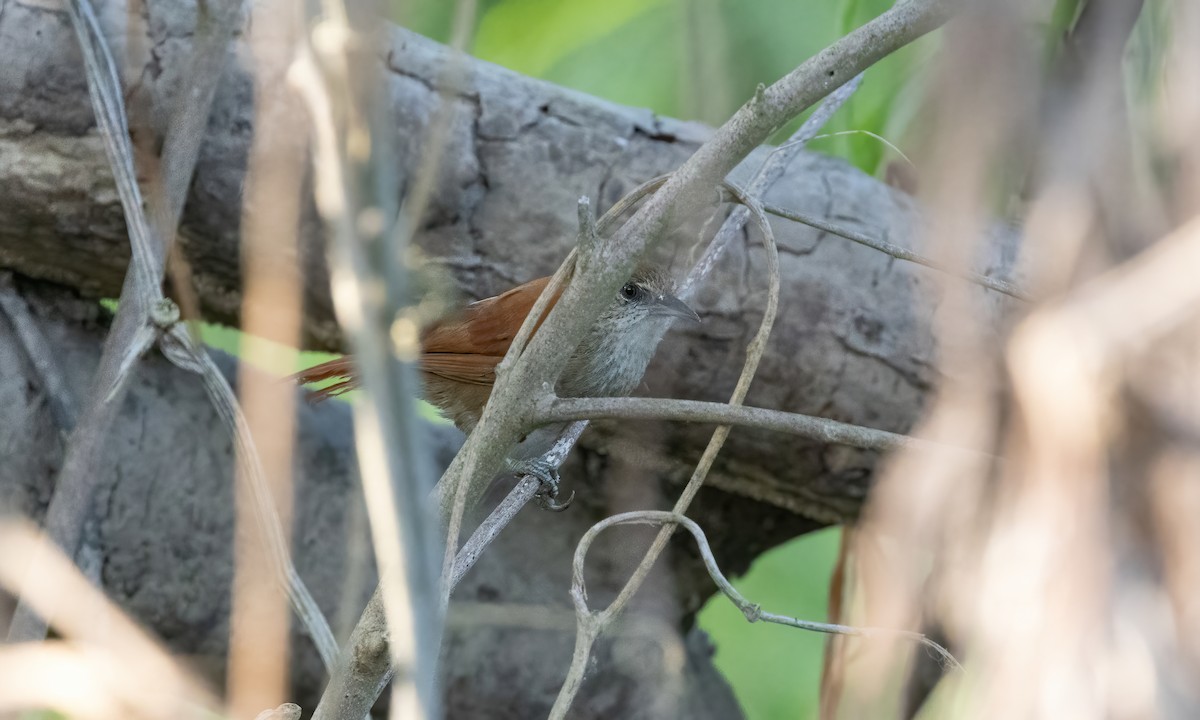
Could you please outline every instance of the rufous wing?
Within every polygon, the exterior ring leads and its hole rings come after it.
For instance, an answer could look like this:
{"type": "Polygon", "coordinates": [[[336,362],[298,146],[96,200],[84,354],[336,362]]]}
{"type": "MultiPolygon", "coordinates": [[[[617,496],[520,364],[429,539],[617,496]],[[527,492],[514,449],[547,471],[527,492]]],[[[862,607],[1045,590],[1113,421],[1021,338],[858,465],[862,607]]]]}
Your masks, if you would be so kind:
{"type": "MultiPolygon", "coordinates": [[[[421,371],[450,381],[476,385],[491,385],[495,378],[495,369],[506,353],[524,320],[549,282],[550,277],[543,277],[518,286],[502,294],[472,303],[461,312],[446,318],[425,330],[422,335],[421,371]]],[[[358,384],[353,361],[347,356],[325,362],[292,376],[300,385],[336,378],[338,382],[328,387],[313,391],[308,398],[315,402],[354,389],[358,384]]],[[[561,295],[561,291],[551,299],[549,308],[553,306],[561,295]]]]}
{"type": "Polygon", "coordinates": [[[311,402],[319,402],[328,398],[336,396],[354,389],[358,384],[353,363],[349,356],[343,356],[324,362],[292,375],[289,379],[300,385],[306,385],[333,379],[338,381],[325,387],[309,391],[306,397],[311,402]]]}
{"type": "MultiPolygon", "coordinates": [[[[422,339],[421,368],[424,372],[457,382],[482,385],[491,385],[495,378],[495,368],[504,357],[521,325],[550,281],[548,276],[525,283],[500,295],[481,300],[466,307],[462,313],[428,329],[422,339]]],[[[551,300],[549,307],[553,307],[561,294],[561,290],[551,300]]]]}

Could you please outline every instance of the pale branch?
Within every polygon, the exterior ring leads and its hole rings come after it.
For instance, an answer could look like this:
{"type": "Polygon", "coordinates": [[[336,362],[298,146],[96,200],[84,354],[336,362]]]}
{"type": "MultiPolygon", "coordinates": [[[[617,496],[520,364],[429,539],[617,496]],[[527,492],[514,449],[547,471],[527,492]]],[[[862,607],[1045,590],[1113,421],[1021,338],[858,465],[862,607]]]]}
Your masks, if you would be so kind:
{"type": "Polygon", "coordinates": [[[895,258],[925,266],[1023,301],[1029,301],[1029,296],[1022,288],[1008,281],[973,272],[962,272],[898,245],[874,238],[859,232],[842,227],[809,214],[768,203],[763,203],[763,208],[767,213],[808,226],[851,241],[886,254],[895,258]]]}
{"type": "Polygon", "coordinates": [[[240,466],[239,476],[248,478],[256,522],[279,582],[286,592],[290,604],[310,636],[327,671],[333,667],[338,654],[338,647],[332,629],[294,566],[283,530],[247,420],[228,381],[212,359],[180,324],[176,324],[160,341],[160,347],[166,357],[179,367],[200,375],[206,392],[218,415],[232,431],[236,459],[240,466]]]}
{"type": "MultiPolygon", "coordinates": [[[[588,258],[597,251],[602,233],[615,223],[627,209],[665,182],[665,175],[646,182],[627,194],[610,208],[598,222],[593,218],[589,197],[580,197],[577,204],[578,232],[576,246],[561,264],[527,315],[497,369],[498,377],[520,356],[551,301],[561,290],[573,275],[578,257],[588,258]]],[[[442,578],[442,611],[448,606],[450,596],[461,577],[474,565],[483,552],[524,506],[538,494],[541,483],[527,475],[521,477],[518,484],[472,535],[460,554],[457,546],[467,499],[462,482],[454,486],[453,504],[448,523],[442,578]]],[[[544,465],[556,471],[562,464],[588,424],[582,419],[567,428],[541,460],[544,465]]]]}
{"type": "MultiPolygon", "coordinates": [[[[446,601],[464,575],[473,567],[486,549],[529,501],[533,500],[542,489],[541,480],[529,475],[522,475],[516,485],[478,527],[455,557],[453,565],[445,574],[449,579],[446,590],[446,601]]],[[[560,467],[588,424],[586,420],[574,421],[562,433],[553,446],[541,459],[549,467],[560,467]]]]}
{"type": "MultiPolygon", "coordinates": [[[[864,74],[860,73],[830,94],[810,115],[790,138],[773,151],[771,155],[784,154],[791,156],[795,153],[785,152],[794,148],[801,148],[816,137],[820,131],[840,108],[853,96],[862,85],[864,74]]],[[[765,163],[759,173],[764,176],[776,175],[767,182],[768,186],[777,180],[785,168],[788,159],[785,159],[782,165],[776,168],[769,168],[765,163]]]]}
{"type": "MultiPolygon", "coordinates": [[[[581,197],[577,204],[578,229],[576,245],[560,265],[526,317],[496,370],[497,378],[503,376],[522,355],[529,341],[551,302],[573,277],[580,254],[587,258],[598,249],[601,236],[609,231],[629,209],[642,199],[662,186],[670,175],[662,175],[645,182],[624,195],[597,221],[593,220],[589,198],[581,197]]],[[[443,572],[442,604],[444,608],[457,581],[474,563],[487,545],[534,495],[530,495],[520,502],[502,504],[488,519],[486,532],[481,536],[478,529],[471,537],[473,558],[469,555],[461,557],[456,548],[467,503],[473,504],[478,498],[469,496],[466,486],[460,482],[450,486],[454,492],[448,492],[444,479],[462,477],[457,471],[466,460],[464,452],[460,451],[435,488],[434,495],[447,526],[443,572]]],[[[585,420],[571,424],[542,460],[547,466],[556,469],[560,467],[587,425],[585,420]]],[[[516,495],[519,486],[512,491],[516,495]]]]}
{"type": "Polygon", "coordinates": [[[0,271],[0,309],[7,317],[23,347],[26,358],[35,370],[48,399],[49,410],[60,433],[67,435],[75,428],[79,413],[78,401],[67,383],[55,353],[23,299],[15,291],[11,273],[0,271]]]}
{"type": "Polygon", "coordinates": [[[867,638],[898,639],[921,644],[938,658],[943,667],[963,671],[962,666],[946,648],[919,632],[877,627],[861,627],[811,621],[768,612],[742,595],[722,573],[703,530],[691,519],[679,513],[663,511],[632,511],[611,516],[596,523],[580,539],[574,555],[571,594],[578,616],[597,617],[601,615],[588,607],[584,568],[588,550],[601,532],[616,525],[639,524],[662,526],[671,531],[681,526],[691,534],[696,543],[707,572],[721,591],[751,623],[760,621],[778,624],[814,632],[867,638]]]}
{"type": "MultiPolygon", "coordinates": [[[[614,601],[604,613],[594,619],[579,615],[576,643],[567,676],[551,710],[550,719],[557,720],[564,718],[582,683],[596,638],[620,614],[647,577],[656,559],[666,547],[671,532],[664,527],[656,536],[650,548],[614,601]]],[[[768,273],[768,289],[766,303],[758,330],[748,346],[742,369],[729,401],[729,405],[740,405],[744,400],[765,350],[778,308],[780,287],[779,258],[774,235],[767,217],[758,202],[727,183],[721,185],[749,209],[762,236],[768,273]]],[[[699,490],[729,435],[730,426],[722,425],[717,427],[674,508],[674,512],[684,515],[699,490]]]]}
{"type": "MultiPolygon", "coordinates": [[[[465,547],[461,560],[466,565],[459,571],[458,541],[468,500],[467,487],[460,480],[447,488],[440,481],[434,492],[443,508],[449,507],[441,582],[441,606],[444,612],[457,580],[472,566],[486,546],[536,493],[521,493],[530,477],[525,476],[497,510],[501,515],[491,516],[472,536],[470,554],[465,547]]],[[[577,246],[560,265],[525,318],[496,371],[497,379],[506,372],[510,363],[519,358],[538,324],[551,302],[569,281],[574,272],[579,246],[593,246],[597,240],[597,231],[590,214],[590,205],[585,197],[579,201],[580,223],[577,246]]],[[[555,467],[562,465],[560,459],[555,467]]],[[[448,470],[443,479],[449,475],[448,470]]]]}
{"type": "Polygon", "coordinates": [[[602,397],[598,398],[549,398],[538,416],[538,424],[587,419],[646,420],[691,422],[736,426],[789,434],[820,442],[880,451],[912,446],[946,449],[942,446],[900,434],[814,416],[769,409],[713,402],[665,398],[602,397]]]}
{"type": "Polygon", "coordinates": [[[537,494],[542,486],[538,478],[528,475],[521,477],[517,484],[479,526],[457,554],[452,567],[447,574],[448,579],[445,583],[447,598],[461,579],[475,564],[487,548],[528,502],[529,503],[537,494]]]}
{"type": "Polygon", "coordinates": [[[312,716],[313,720],[362,720],[368,716],[369,710],[392,677],[394,670],[391,658],[389,630],[380,591],[387,579],[382,577],[379,584],[355,626],[312,716]]]}
{"type": "MultiPolygon", "coordinates": [[[[435,498],[439,503],[446,526],[445,554],[443,562],[441,604],[443,609],[448,605],[449,597],[457,581],[454,577],[459,564],[458,539],[461,533],[463,517],[469,500],[466,486],[460,481],[448,486],[443,482],[446,477],[453,477],[448,469],[434,490],[435,498]]],[[[569,281],[574,272],[578,248],[571,251],[553,275],[524,320],[503,358],[496,368],[496,378],[501,377],[523,352],[538,323],[555,297],[569,281]]],[[[588,221],[580,220],[579,244],[591,243],[596,236],[596,227],[591,224],[589,204],[588,221]]],[[[506,520],[496,528],[495,532],[483,544],[488,544],[534,494],[530,495],[512,509],[506,520]]],[[[458,575],[459,578],[477,560],[477,554],[458,575]]],[[[580,213],[584,212],[584,198],[580,199],[580,213]]],[[[461,450],[455,459],[455,463],[465,456],[461,450]]],[[[482,553],[483,546],[471,551],[482,553]]],[[[517,495],[517,487],[511,493],[517,495]]]]}
{"type": "MultiPolygon", "coordinates": [[[[442,699],[437,687],[436,664],[442,634],[438,598],[438,522],[426,508],[427,481],[432,477],[429,454],[419,438],[414,398],[419,392],[415,364],[420,345],[409,265],[409,237],[399,216],[400,181],[396,167],[388,162],[394,128],[378,68],[382,24],[375,7],[333,0],[308,9],[309,32],[303,49],[305,59],[293,80],[308,103],[317,141],[314,156],[316,205],[332,236],[330,260],[335,312],[353,350],[358,374],[366,391],[355,405],[355,441],[380,581],[378,594],[389,635],[404,641],[387,643],[397,689],[393,713],[413,718],[440,718],[442,699]]],[[[360,649],[353,645],[343,653],[314,717],[366,717],[378,694],[331,695],[340,684],[377,687],[353,665],[360,649]]]]}
{"type": "Polygon", "coordinates": [[[243,0],[221,0],[217,2],[198,3],[196,26],[189,63],[190,72],[185,75],[179,93],[179,101],[173,112],[164,140],[159,183],[149,183],[147,190],[148,211],[158,232],[164,235],[163,251],[166,258],[173,242],[166,235],[174,235],[179,224],[205,136],[213,100],[223,73],[229,46],[241,19],[243,0]]]}
{"type": "Polygon", "coordinates": [[[300,720],[302,713],[302,709],[297,705],[293,703],[284,703],[273,709],[265,710],[256,716],[255,720],[300,720]]]}
{"type": "MultiPolygon", "coordinates": [[[[584,198],[580,199],[579,211],[588,213],[586,219],[580,218],[577,243],[560,265],[526,317],[496,370],[497,379],[502,378],[523,354],[530,339],[552,300],[566,285],[574,275],[580,246],[593,244],[591,237],[601,237],[614,227],[624,213],[642,199],[662,186],[670,175],[661,175],[645,182],[627,193],[619,200],[592,227],[590,219],[590,200],[584,209],[584,198]]],[[[465,446],[457,455],[434,489],[434,494],[443,521],[448,528],[447,538],[457,538],[466,506],[475,504],[484,488],[472,489],[459,483],[448,485],[454,491],[449,493],[447,479],[462,478],[462,467],[470,456],[465,446]]],[[[563,450],[556,442],[557,460],[555,466],[561,466],[574,441],[563,450]]],[[[583,426],[573,429],[576,440],[583,430],[583,426]]],[[[448,552],[444,570],[449,568],[449,558],[454,556],[448,552]]],[[[448,540],[447,547],[451,547],[455,540],[448,540]]]]}

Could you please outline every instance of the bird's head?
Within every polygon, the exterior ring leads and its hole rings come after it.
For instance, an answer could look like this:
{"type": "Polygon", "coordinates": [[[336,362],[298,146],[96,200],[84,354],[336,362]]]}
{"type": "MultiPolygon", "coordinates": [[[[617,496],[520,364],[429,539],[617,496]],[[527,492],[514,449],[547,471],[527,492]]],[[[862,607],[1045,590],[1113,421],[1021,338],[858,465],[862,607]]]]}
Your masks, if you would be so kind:
{"type": "Polygon", "coordinates": [[[696,322],[701,321],[696,312],[676,296],[676,284],[669,274],[655,267],[643,265],[638,267],[628,281],[619,289],[616,301],[606,314],[622,325],[630,326],[647,323],[665,328],[676,318],[696,322]]]}

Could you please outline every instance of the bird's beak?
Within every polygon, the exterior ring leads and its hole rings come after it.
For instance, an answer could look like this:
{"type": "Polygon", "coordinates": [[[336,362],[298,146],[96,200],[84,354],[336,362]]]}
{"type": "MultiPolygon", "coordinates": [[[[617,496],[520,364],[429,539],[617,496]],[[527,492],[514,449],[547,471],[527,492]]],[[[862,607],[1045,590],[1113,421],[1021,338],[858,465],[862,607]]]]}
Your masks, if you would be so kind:
{"type": "Polygon", "coordinates": [[[665,294],[658,296],[655,310],[657,314],[664,316],[682,319],[699,323],[701,319],[696,312],[680,299],[670,294],[665,294]]]}

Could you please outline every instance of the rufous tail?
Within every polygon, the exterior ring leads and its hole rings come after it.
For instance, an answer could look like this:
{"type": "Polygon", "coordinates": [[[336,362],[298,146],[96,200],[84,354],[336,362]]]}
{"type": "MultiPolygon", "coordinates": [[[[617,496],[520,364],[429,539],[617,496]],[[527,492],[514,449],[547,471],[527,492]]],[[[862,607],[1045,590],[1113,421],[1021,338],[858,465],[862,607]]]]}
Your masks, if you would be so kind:
{"type": "Polygon", "coordinates": [[[342,394],[358,387],[358,382],[354,365],[350,357],[342,356],[319,364],[290,376],[289,380],[293,381],[302,386],[333,379],[337,382],[321,388],[309,390],[306,397],[309,402],[316,403],[342,394]]]}

